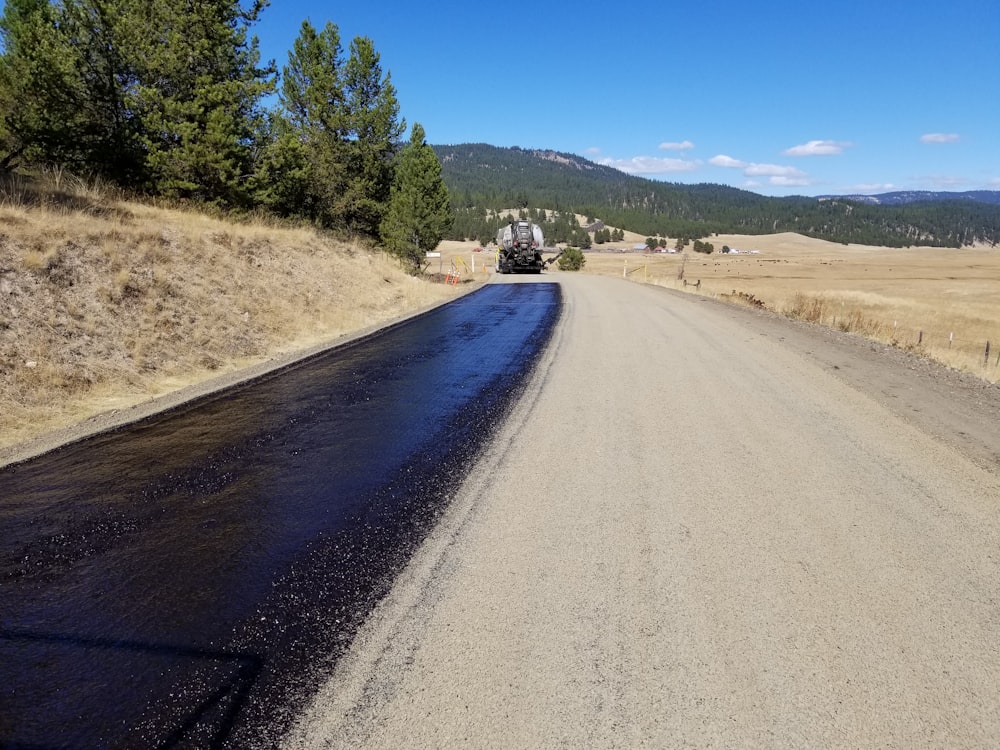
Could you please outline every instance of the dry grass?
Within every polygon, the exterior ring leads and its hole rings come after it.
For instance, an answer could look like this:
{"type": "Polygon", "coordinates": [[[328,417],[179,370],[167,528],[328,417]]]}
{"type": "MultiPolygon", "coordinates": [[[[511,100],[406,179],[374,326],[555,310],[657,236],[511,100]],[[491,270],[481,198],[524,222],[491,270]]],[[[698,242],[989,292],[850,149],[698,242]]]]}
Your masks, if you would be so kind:
{"type": "MultiPolygon", "coordinates": [[[[993,382],[1000,382],[1000,248],[987,247],[952,249],[919,247],[904,249],[837,244],[789,233],[760,236],[723,235],[710,238],[716,252],[708,256],[687,250],[679,254],[654,254],[630,251],[633,245],[645,239],[628,232],[624,241],[588,251],[584,273],[614,276],[641,283],[650,283],[762,308],[864,336],[912,351],[993,382]],[[745,251],[758,250],[759,254],[722,255],[723,245],[745,251]],[[990,361],[985,361],[987,340],[990,344],[990,361]]],[[[442,263],[446,268],[456,257],[477,258],[477,272],[493,262],[492,252],[472,253],[476,243],[442,243],[442,263]]]]}
{"type": "Polygon", "coordinates": [[[895,249],[837,244],[790,234],[755,237],[725,236],[710,238],[717,251],[708,256],[687,251],[680,255],[588,253],[586,271],[629,278],[747,304],[752,304],[793,317],[859,334],[916,352],[997,383],[1000,377],[1000,249],[983,247],[959,249],[925,248],[895,249]],[[723,244],[744,250],[757,249],[761,254],[720,255],[723,244]],[[990,361],[985,363],[986,341],[991,347],[990,361]],[[683,281],[677,275],[683,263],[683,281]]]}
{"type": "Polygon", "coordinates": [[[456,289],[406,275],[395,262],[361,244],[336,241],[308,229],[275,227],[261,221],[236,224],[189,211],[164,209],[125,201],[98,188],[60,177],[43,191],[19,181],[0,188],[0,447],[9,446],[109,409],[123,408],[193,383],[383,322],[457,294],[456,289]]]}

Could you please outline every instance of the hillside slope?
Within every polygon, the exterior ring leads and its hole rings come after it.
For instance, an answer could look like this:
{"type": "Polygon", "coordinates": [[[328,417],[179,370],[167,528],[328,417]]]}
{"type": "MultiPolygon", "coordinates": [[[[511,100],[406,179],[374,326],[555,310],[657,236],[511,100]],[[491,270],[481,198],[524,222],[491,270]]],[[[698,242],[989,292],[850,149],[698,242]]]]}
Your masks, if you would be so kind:
{"type": "Polygon", "coordinates": [[[15,444],[111,409],[121,409],[322,341],[327,342],[457,295],[456,289],[406,275],[392,260],[362,245],[340,242],[307,229],[276,228],[262,224],[235,224],[192,212],[161,209],[89,195],[24,195],[0,202],[0,462],[15,444]]]}

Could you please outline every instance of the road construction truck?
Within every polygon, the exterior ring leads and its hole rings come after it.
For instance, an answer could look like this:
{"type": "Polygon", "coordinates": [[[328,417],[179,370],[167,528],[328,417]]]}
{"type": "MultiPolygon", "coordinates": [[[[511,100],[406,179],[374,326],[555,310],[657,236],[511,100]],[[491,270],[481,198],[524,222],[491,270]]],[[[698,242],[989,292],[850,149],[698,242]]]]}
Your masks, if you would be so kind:
{"type": "Polygon", "coordinates": [[[544,242],[542,232],[540,227],[527,221],[513,221],[497,230],[497,247],[496,272],[501,273],[540,273],[549,264],[555,261],[561,253],[547,260],[541,259],[544,242]]]}

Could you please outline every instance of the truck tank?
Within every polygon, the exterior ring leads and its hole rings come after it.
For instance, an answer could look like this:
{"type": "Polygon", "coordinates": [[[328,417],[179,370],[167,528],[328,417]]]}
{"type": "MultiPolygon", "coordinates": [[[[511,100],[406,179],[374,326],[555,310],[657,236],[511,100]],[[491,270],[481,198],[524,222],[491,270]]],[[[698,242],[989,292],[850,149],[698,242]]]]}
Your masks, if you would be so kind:
{"type": "Polygon", "coordinates": [[[499,229],[497,235],[497,253],[496,270],[500,273],[540,273],[545,267],[559,256],[544,261],[541,254],[544,244],[543,234],[540,227],[528,221],[514,221],[499,229]]]}

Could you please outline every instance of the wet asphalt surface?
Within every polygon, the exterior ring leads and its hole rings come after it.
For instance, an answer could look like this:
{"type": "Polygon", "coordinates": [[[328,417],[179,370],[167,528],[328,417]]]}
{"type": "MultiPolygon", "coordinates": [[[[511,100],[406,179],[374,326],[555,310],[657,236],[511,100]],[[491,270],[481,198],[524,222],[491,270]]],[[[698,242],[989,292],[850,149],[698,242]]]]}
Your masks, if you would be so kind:
{"type": "Polygon", "coordinates": [[[561,295],[556,283],[494,285],[391,329],[237,388],[114,432],[103,434],[0,472],[0,748],[271,747],[349,644],[356,630],[440,516],[475,458],[516,399],[560,315],[561,295]]]}

